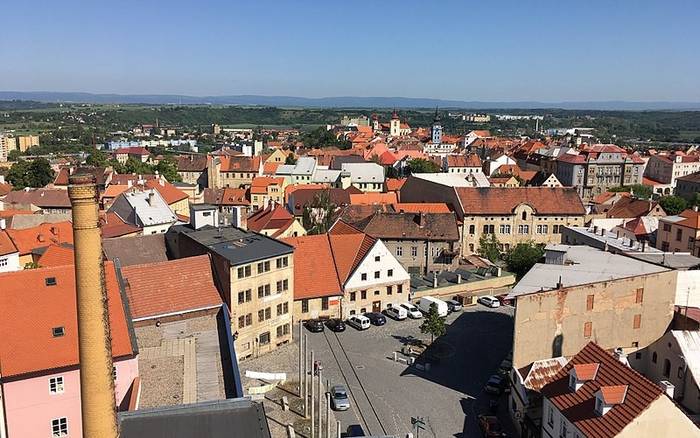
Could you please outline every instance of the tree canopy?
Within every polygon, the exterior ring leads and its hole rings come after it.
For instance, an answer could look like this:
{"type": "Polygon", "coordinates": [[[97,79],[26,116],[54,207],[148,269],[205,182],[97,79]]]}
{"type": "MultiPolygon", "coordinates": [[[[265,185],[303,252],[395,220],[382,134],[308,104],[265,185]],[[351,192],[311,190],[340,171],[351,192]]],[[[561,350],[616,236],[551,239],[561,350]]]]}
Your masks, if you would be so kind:
{"type": "Polygon", "coordinates": [[[430,305],[428,313],[426,314],[422,324],[421,323],[420,329],[421,333],[425,334],[429,334],[431,337],[431,344],[435,337],[439,337],[446,334],[445,318],[438,315],[437,305],[434,303],[430,305]]]}
{"type": "Polygon", "coordinates": [[[659,199],[659,203],[664,210],[668,215],[676,215],[688,208],[688,201],[682,197],[676,196],[665,196],[659,199]]]}
{"type": "Polygon", "coordinates": [[[494,263],[500,259],[501,255],[500,249],[500,245],[494,233],[489,234],[482,234],[480,238],[479,243],[478,254],[494,263]]]}
{"type": "Polygon", "coordinates": [[[38,158],[32,161],[28,161],[22,160],[15,162],[9,170],[6,176],[7,181],[11,183],[15,189],[22,189],[28,187],[37,188],[42,187],[54,181],[55,174],[51,167],[49,162],[44,158],[38,158]]]}
{"type": "Polygon", "coordinates": [[[436,173],[441,171],[440,166],[436,163],[432,161],[421,158],[411,159],[408,163],[407,169],[406,169],[409,174],[418,173],[436,173]]]}
{"type": "Polygon", "coordinates": [[[543,245],[528,241],[530,242],[519,243],[506,254],[505,259],[509,271],[514,273],[518,279],[522,278],[532,267],[536,263],[544,256],[544,249],[543,245]]]}

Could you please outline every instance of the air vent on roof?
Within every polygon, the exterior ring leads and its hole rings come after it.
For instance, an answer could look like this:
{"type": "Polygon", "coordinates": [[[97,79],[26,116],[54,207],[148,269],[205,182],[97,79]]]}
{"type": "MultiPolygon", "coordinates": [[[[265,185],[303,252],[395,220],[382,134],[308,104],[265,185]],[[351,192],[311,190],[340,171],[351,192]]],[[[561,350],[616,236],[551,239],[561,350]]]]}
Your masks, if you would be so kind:
{"type": "Polygon", "coordinates": [[[62,327],[56,327],[52,328],[52,333],[53,337],[60,337],[64,336],[65,332],[65,331],[64,327],[60,326],[62,327]]]}
{"type": "Polygon", "coordinates": [[[45,285],[48,286],[54,286],[58,283],[57,282],[55,277],[49,277],[45,278],[45,285]]]}

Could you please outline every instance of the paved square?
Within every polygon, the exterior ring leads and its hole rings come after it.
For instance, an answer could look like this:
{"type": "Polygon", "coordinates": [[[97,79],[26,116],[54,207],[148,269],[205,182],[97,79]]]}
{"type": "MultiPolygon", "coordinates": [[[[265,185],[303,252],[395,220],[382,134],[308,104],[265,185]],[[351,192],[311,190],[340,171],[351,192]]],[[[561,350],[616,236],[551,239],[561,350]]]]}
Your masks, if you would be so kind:
{"type": "Polygon", "coordinates": [[[489,402],[482,389],[489,376],[494,373],[512,347],[512,308],[488,309],[478,305],[447,316],[448,331],[445,336],[435,341],[446,343],[449,357],[436,364],[427,372],[393,361],[393,352],[401,349],[403,338],[411,336],[429,340],[428,336],[420,334],[421,320],[394,321],[388,318],[387,325],[360,332],[350,327],[344,332],[336,334],[326,329],[324,333],[310,333],[305,330],[316,357],[323,365],[324,378],[330,379],[330,385],[344,383],[351,393],[352,410],[335,413],[343,425],[360,424],[373,435],[392,434],[402,437],[411,430],[411,416],[420,416],[426,419],[427,429],[419,434],[423,437],[462,437],[481,436],[475,417],[489,402]]]}

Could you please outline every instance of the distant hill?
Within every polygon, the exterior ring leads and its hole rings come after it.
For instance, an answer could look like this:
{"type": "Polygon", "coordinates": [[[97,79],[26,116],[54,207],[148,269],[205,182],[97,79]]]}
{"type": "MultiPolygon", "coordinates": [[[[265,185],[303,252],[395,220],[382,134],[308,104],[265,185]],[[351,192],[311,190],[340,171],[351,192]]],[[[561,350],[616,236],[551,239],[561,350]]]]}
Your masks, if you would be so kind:
{"type": "Polygon", "coordinates": [[[77,92],[30,92],[0,91],[0,100],[16,100],[57,103],[134,104],[229,105],[244,105],[294,107],[325,108],[431,108],[435,107],[478,110],[489,109],[535,109],[556,108],[572,110],[700,110],[700,102],[651,101],[647,102],[627,101],[582,101],[560,102],[517,101],[503,102],[469,101],[422,98],[394,97],[355,97],[349,96],[317,98],[310,98],[286,96],[239,95],[221,96],[147,95],[98,94],[77,92]]]}

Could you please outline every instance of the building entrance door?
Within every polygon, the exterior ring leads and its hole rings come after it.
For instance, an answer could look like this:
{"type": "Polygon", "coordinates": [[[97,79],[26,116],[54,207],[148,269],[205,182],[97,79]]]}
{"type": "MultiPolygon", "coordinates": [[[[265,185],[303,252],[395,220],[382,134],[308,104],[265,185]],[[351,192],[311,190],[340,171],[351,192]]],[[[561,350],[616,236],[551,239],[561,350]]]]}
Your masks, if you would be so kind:
{"type": "Polygon", "coordinates": [[[372,311],[375,312],[381,312],[381,301],[374,301],[372,304],[372,311]]]}

